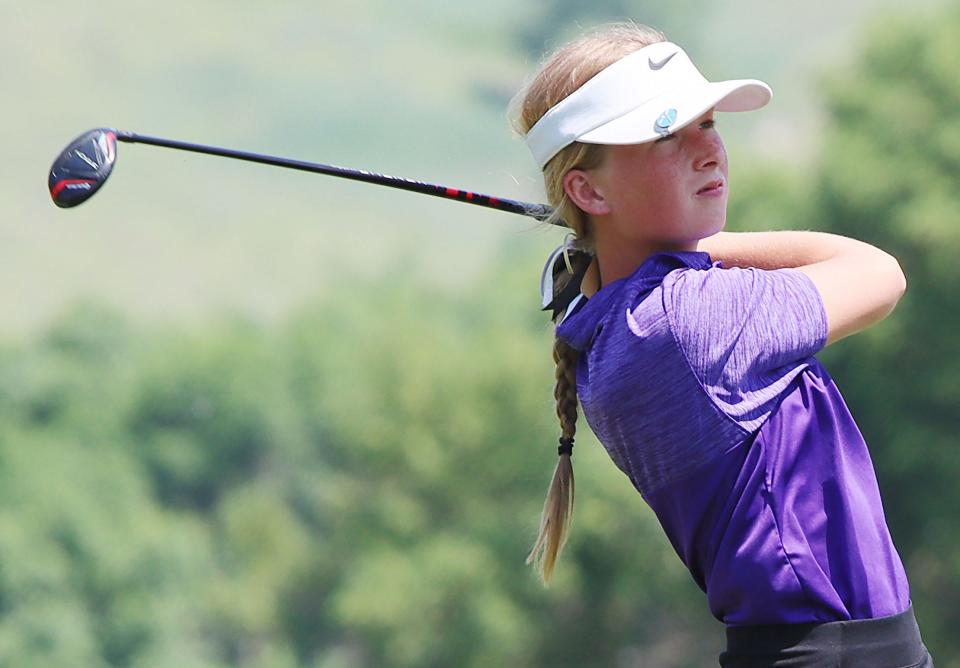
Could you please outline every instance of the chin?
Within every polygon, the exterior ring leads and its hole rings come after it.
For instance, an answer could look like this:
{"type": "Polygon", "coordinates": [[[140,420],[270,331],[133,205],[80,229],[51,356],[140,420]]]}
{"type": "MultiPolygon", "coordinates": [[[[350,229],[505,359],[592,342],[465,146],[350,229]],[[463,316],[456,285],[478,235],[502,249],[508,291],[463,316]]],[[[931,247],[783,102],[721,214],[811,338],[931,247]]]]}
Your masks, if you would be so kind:
{"type": "Polygon", "coordinates": [[[725,216],[717,221],[712,221],[710,225],[705,226],[705,230],[699,238],[704,239],[712,236],[720,232],[725,228],[726,220],[725,216]]]}

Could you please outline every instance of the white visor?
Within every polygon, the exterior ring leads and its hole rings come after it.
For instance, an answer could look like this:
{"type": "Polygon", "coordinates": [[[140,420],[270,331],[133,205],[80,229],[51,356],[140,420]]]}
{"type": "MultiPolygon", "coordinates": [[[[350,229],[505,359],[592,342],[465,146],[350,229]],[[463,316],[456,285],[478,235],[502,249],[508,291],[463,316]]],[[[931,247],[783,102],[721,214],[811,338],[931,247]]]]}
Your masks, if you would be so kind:
{"type": "Polygon", "coordinates": [[[679,130],[713,108],[719,111],[751,111],[765,106],[773,96],[770,87],[762,81],[752,79],[710,82],[698,71],[681,47],[669,42],[658,42],[632,53],[610,65],[548,111],[527,133],[525,140],[541,170],[562,148],[576,141],[599,144],[637,144],[651,141],[679,130]]]}

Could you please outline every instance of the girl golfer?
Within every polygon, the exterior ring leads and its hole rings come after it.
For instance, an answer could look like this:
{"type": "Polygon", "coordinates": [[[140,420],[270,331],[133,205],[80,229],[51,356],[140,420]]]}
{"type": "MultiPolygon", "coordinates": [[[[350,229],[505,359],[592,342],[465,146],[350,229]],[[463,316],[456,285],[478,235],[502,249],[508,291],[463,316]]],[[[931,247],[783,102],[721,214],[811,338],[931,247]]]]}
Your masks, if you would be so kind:
{"type": "Polygon", "coordinates": [[[715,112],[756,110],[770,101],[770,87],[757,80],[707,82],[682,49],[652,29],[631,24],[611,26],[558,50],[519,98],[517,126],[543,172],[549,201],[575,232],[575,240],[553,254],[544,271],[545,305],[554,308],[557,411],[561,422],[560,457],[544,510],[539,536],[530,558],[547,581],[565,539],[573,502],[572,452],[578,400],[595,435],[654,511],[676,551],[706,595],[712,613],[727,626],[727,648],[720,656],[721,666],[860,666],[872,668],[932,665],[913,617],[906,574],[888,531],[868,448],[829,374],[813,355],[826,345],[871,326],[890,313],[906,289],[898,261],[881,250],[849,238],[814,232],[724,233],[728,188],[727,158],[714,121],[715,112]]]}

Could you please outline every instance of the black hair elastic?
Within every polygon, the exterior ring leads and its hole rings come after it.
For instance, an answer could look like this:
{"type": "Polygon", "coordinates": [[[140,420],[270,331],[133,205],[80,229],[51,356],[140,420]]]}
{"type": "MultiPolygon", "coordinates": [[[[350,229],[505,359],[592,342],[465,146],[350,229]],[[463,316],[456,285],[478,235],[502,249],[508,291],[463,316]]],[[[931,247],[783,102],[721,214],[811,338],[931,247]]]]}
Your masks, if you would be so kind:
{"type": "Polygon", "coordinates": [[[573,445],[574,443],[574,438],[560,437],[559,441],[560,445],[558,448],[558,455],[568,454],[572,456],[573,445]]]}

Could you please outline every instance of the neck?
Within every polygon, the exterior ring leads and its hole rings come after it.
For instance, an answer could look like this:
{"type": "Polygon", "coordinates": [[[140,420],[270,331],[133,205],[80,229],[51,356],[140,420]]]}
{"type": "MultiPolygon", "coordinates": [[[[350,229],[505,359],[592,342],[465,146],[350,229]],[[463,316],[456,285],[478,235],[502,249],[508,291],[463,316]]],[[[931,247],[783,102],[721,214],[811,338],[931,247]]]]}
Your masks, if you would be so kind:
{"type": "Polygon", "coordinates": [[[659,252],[669,252],[694,251],[698,250],[698,240],[668,243],[651,243],[642,241],[626,240],[619,238],[601,238],[599,234],[595,244],[595,249],[599,273],[599,288],[632,274],[649,256],[659,252]]]}

